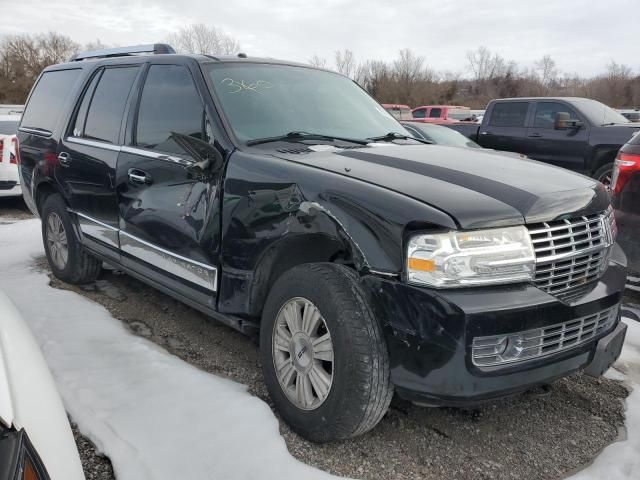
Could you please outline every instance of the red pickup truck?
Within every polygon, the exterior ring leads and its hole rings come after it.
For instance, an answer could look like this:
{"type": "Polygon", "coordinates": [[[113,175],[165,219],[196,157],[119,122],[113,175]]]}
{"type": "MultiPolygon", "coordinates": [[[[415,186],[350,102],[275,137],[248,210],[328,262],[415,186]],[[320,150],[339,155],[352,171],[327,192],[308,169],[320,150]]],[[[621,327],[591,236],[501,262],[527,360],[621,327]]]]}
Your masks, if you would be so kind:
{"type": "Polygon", "coordinates": [[[461,121],[470,120],[472,117],[469,107],[448,105],[430,105],[428,106],[421,106],[417,107],[412,110],[413,121],[428,123],[436,123],[440,124],[455,123],[461,121]]]}

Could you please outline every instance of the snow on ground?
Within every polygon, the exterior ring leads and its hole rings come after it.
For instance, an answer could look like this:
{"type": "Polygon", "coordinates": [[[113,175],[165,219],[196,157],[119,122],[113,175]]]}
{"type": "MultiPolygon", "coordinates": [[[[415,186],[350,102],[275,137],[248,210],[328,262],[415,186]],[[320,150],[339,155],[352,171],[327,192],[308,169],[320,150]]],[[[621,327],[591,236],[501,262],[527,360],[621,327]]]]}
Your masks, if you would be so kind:
{"type": "MultiPolygon", "coordinates": [[[[278,422],[266,403],[248,393],[243,385],[202,371],[169,354],[153,343],[131,334],[102,307],[74,293],[48,287],[48,275],[32,270],[32,258],[43,254],[39,220],[29,220],[0,225],[0,286],[16,304],[33,331],[52,370],[67,409],[80,428],[111,460],[118,480],[197,478],[269,480],[295,477],[302,480],[335,478],[299,462],[291,457],[278,430],[278,422]]],[[[627,439],[608,446],[590,466],[570,479],[575,480],[607,479],[622,480],[636,478],[640,469],[640,322],[628,320],[628,333],[622,356],[607,377],[625,380],[634,389],[626,402],[627,439]]]]}
{"type": "Polygon", "coordinates": [[[626,401],[625,423],[626,431],[626,440],[614,443],[607,447],[603,451],[588,468],[571,477],[570,480],[597,480],[606,479],[611,480],[636,479],[640,477],[640,323],[633,320],[626,320],[628,327],[626,338],[622,354],[614,367],[606,374],[611,378],[619,378],[616,372],[634,389],[626,401]],[[610,374],[613,369],[614,375],[610,374]]]}
{"type": "Polygon", "coordinates": [[[325,473],[298,462],[288,452],[279,431],[278,421],[266,403],[248,393],[243,385],[199,370],[148,341],[130,333],[102,307],[74,293],[48,287],[48,275],[32,270],[32,257],[43,255],[39,220],[27,220],[0,227],[0,286],[14,302],[35,334],[54,376],[66,408],[83,432],[111,459],[118,480],[152,480],[198,478],[223,480],[296,478],[301,480],[334,478],[325,473]]]}

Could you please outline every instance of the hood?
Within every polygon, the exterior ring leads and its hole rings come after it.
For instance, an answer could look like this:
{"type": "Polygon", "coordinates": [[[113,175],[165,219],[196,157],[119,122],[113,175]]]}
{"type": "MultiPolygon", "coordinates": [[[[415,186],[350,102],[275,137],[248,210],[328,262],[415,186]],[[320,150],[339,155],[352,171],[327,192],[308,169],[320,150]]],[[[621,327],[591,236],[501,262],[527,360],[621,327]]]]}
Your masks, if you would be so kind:
{"type": "Polygon", "coordinates": [[[486,150],[458,148],[434,145],[408,145],[380,144],[374,147],[340,149],[328,146],[311,146],[302,153],[300,148],[282,149],[276,154],[282,158],[351,177],[386,188],[413,198],[448,213],[462,228],[478,228],[532,223],[602,211],[609,205],[609,197],[604,187],[593,179],[533,160],[512,158],[486,150]]]}

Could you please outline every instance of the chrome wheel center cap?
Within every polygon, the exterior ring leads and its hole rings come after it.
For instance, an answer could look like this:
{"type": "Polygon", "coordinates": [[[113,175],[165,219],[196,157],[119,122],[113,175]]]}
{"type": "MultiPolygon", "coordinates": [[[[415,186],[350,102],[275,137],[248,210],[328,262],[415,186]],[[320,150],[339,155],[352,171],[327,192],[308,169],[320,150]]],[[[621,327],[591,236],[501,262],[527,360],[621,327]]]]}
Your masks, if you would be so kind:
{"type": "Polygon", "coordinates": [[[294,367],[298,372],[303,373],[307,372],[310,368],[313,362],[313,345],[308,335],[301,332],[299,332],[293,336],[290,345],[290,352],[294,367]]]}

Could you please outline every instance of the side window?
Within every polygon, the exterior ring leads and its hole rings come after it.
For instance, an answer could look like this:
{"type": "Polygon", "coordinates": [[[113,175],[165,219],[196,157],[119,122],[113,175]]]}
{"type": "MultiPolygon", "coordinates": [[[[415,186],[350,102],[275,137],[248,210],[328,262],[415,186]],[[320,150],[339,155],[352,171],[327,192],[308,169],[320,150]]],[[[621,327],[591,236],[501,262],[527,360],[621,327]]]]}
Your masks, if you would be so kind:
{"type": "Polygon", "coordinates": [[[151,65],[141,95],[136,128],[135,145],[168,153],[183,154],[190,151],[193,145],[206,142],[204,114],[204,107],[190,73],[185,67],[174,65],[151,65]]]}
{"type": "Polygon", "coordinates": [[[98,70],[93,76],[83,95],[80,105],[76,114],[72,135],[76,137],[81,137],[83,133],[88,109],[97,83],[102,73],[102,70],[98,70]]]}
{"type": "Polygon", "coordinates": [[[439,108],[431,108],[429,115],[430,118],[440,118],[441,114],[441,109],[439,108]]]}
{"type": "Polygon", "coordinates": [[[561,112],[569,113],[571,120],[579,120],[579,118],[574,110],[569,106],[556,102],[539,102],[536,107],[536,112],[534,120],[533,127],[540,128],[553,129],[554,127],[555,117],[556,113],[561,112]]]}
{"type": "Polygon", "coordinates": [[[41,130],[45,133],[50,133],[54,130],[60,115],[66,103],[67,98],[71,92],[78,78],[81,71],[80,69],[73,69],[69,70],[63,70],[51,71],[43,73],[36,85],[27,105],[20,124],[21,127],[36,129],[41,130]]]}
{"type": "Polygon", "coordinates": [[[425,109],[420,109],[412,112],[413,118],[425,118],[425,109]]]}
{"type": "Polygon", "coordinates": [[[99,79],[90,101],[85,124],[81,136],[88,139],[103,141],[114,144],[118,143],[118,138],[122,122],[125,107],[138,71],[138,67],[116,67],[105,69],[99,79]]]}
{"type": "Polygon", "coordinates": [[[489,124],[493,126],[510,127],[524,127],[526,116],[529,105],[529,102],[505,102],[503,103],[498,103],[494,105],[489,124]]]}

